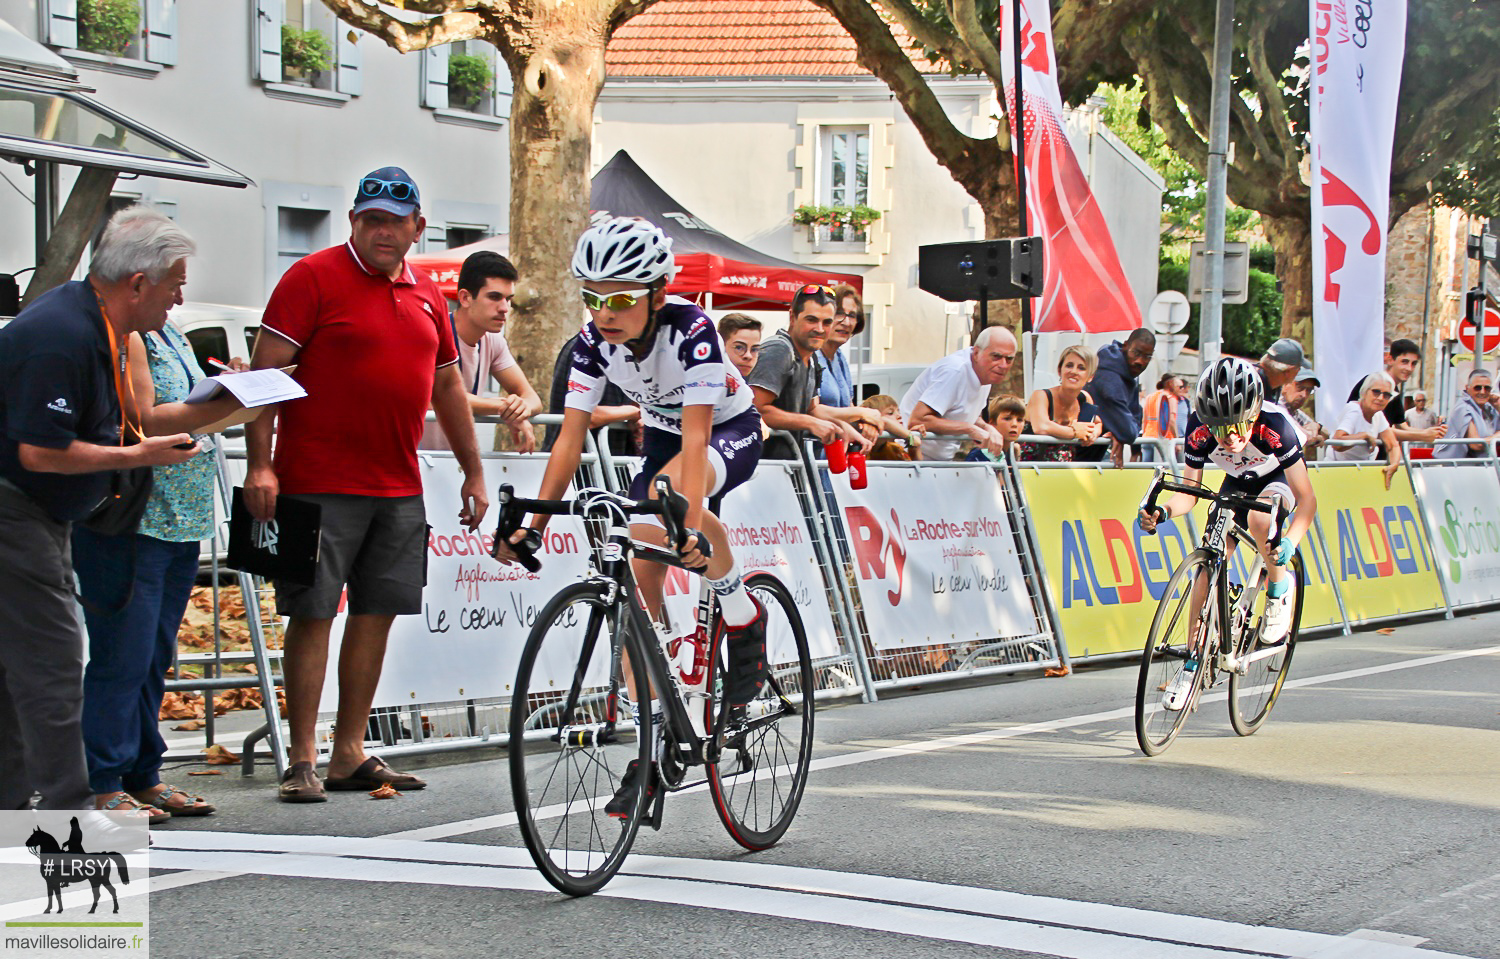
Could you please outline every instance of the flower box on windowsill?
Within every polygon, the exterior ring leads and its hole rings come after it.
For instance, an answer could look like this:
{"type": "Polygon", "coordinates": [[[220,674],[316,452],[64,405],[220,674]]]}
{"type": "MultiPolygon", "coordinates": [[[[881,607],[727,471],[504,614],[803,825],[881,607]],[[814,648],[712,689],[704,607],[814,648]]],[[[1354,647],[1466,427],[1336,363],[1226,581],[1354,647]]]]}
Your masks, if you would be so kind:
{"type": "Polygon", "coordinates": [[[57,51],[67,60],[78,66],[138,78],[151,78],[163,72],[163,66],[153,62],[126,57],[119,57],[78,49],[62,49],[57,51]]]}

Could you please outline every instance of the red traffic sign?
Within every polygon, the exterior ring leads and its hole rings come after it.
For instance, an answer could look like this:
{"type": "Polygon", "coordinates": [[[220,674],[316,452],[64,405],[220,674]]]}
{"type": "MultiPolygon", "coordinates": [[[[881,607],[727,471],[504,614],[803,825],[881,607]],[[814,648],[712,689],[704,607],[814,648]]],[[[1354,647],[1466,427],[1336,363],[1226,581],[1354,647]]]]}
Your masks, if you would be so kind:
{"type": "MultiPolygon", "coordinates": [[[[1484,353],[1494,352],[1500,345],[1500,311],[1487,306],[1484,315],[1485,331],[1484,335],[1485,343],[1484,353]]],[[[1465,317],[1460,322],[1458,329],[1458,339],[1471,354],[1475,350],[1476,332],[1475,324],[1465,317]]]]}

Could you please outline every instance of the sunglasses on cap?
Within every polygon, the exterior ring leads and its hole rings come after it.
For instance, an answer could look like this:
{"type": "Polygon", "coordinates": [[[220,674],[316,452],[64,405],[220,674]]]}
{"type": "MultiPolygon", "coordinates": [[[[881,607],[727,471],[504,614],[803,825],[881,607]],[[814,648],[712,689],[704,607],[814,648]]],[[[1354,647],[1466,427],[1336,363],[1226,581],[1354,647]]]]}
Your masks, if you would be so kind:
{"type": "Polygon", "coordinates": [[[1208,427],[1210,432],[1220,444],[1228,444],[1232,437],[1247,439],[1253,426],[1254,420],[1249,420],[1240,422],[1208,427]]]}
{"type": "Polygon", "coordinates": [[[362,196],[371,198],[385,195],[399,202],[407,202],[412,200],[415,194],[415,188],[411,183],[404,181],[394,181],[368,177],[363,180],[360,185],[360,191],[362,196]]]}
{"type": "Polygon", "coordinates": [[[798,291],[799,294],[816,294],[820,293],[828,295],[833,295],[833,289],[827,285],[815,284],[807,284],[798,291]]]}
{"type": "Polygon", "coordinates": [[[653,292],[651,288],[644,288],[617,292],[610,294],[601,294],[585,288],[581,291],[583,301],[586,307],[591,310],[599,310],[606,307],[612,311],[619,312],[635,306],[643,297],[648,296],[653,292]]]}

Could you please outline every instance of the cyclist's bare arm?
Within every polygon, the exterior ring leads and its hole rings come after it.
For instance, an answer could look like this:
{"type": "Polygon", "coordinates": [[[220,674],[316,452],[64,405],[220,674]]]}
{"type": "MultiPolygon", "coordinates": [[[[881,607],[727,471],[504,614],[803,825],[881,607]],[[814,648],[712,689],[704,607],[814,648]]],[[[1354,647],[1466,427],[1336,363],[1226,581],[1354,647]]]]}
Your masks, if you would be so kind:
{"type": "Polygon", "coordinates": [[[1317,500],[1305,462],[1301,460],[1286,468],[1287,483],[1293,493],[1295,504],[1295,511],[1292,522],[1282,537],[1290,540],[1294,549],[1300,543],[1313,522],[1317,507],[1317,500]]]}
{"type": "MultiPolygon", "coordinates": [[[[569,408],[564,410],[562,426],[553,448],[536,499],[555,500],[562,496],[577,469],[580,460],[585,435],[589,427],[591,413],[569,408]]],[[[517,562],[516,556],[506,543],[496,543],[495,558],[503,563],[517,562]]],[[[544,530],[550,519],[547,514],[533,514],[529,529],[544,530]]],[[[509,537],[509,543],[519,542],[527,533],[529,528],[522,526],[509,537]]]]}
{"type": "MultiPolygon", "coordinates": [[[[1172,497],[1159,507],[1165,511],[1164,519],[1170,519],[1190,513],[1197,501],[1195,497],[1182,493],[1175,493],[1172,497]]],[[[1142,531],[1153,532],[1159,523],[1158,517],[1142,509],[1139,514],[1138,523],[1142,531]]],[[[1186,467],[1183,472],[1183,482],[1191,485],[1201,483],[1203,470],[1190,467],[1186,467]]]]}

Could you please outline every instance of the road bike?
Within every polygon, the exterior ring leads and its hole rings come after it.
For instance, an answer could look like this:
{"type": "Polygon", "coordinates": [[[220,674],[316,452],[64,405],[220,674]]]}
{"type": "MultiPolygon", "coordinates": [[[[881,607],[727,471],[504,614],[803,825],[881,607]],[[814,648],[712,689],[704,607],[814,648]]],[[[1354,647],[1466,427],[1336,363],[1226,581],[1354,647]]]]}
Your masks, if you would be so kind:
{"type": "Polygon", "coordinates": [[[1291,626],[1285,640],[1270,645],[1260,642],[1267,577],[1264,560],[1243,519],[1251,511],[1270,514],[1273,550],[1280,536],[1281,504],[1213,490],[1204,485],[1169,479],[1159,472],[1140,507],[1152,512],[1162,492],[1184,493],[1211,502],[1201,545],[1186,556],[1174,572],[1161,597],[1142,656],[1135,703],[1135,726],[1138,743],[1147,756],[1159,755],[1173,743],[1205,691],[1227,680],[1230,721],[1237,734],[1250,736],[1264,724],[1283,687],[1296,645],[1302,608],[1304,579],[1300,553],[1289,563],[1294,593],[1291,626]],[[1167,709],[1164,699],[1169,686],[1192,659],[1198,663],[1189,694],[1179,710],[1167,709]]]}
{"type": "MultiPolygon", "coordinates": [[[[726,650],[717,599],[704,584],[694,624],[654,624],[641,602],[631,563],[635,557],[682,570],[679,553],[630,538],[630,516],[658,515],[670,542],[681,545],[692,532],[683,526],[687,503],[662,476],[653,482],[659,498],[638,501],[603,489],[583,489],[571,500],[528,500],[515,497],[509,485],[500,487],[498,539],[508,539],[528,513],[583,516],[591,568],[585,579],[562,588],[538,614],[521,656],[509,712],[509,770],[518,823],[533,861],[552,886],[573,897],[595,893],[620,869],[643,821],[659,830],[666,794],[707,784],[717,814],[733,840],[754,852],[779,842],[795,816],[806,785],[812,751],[814,673],[803,623],[790,590],[770,573],[750,572],[743,584],[767,614],[767,680],[750,704],[734,707],[725,697],[726,650]],[[620,789],[632,762],[642,771],[654,760],[660,773],[656,789],[646,775],[633,775],[632,801],[622,818],[612,818],[604,808],[620,789]],[[648,703],[659,699],[662,713],[654,717],[648,703]],[[695,781],[689,774],[699,766],[705,775],[695,781]]],[[[528,537],[515,552],[529,570],[538,571],[537,539],[528,537]]]]}

